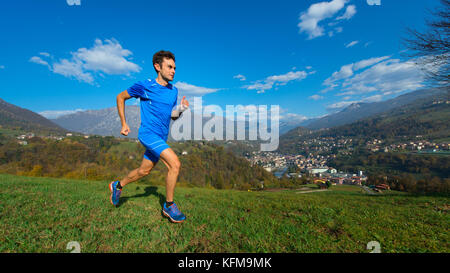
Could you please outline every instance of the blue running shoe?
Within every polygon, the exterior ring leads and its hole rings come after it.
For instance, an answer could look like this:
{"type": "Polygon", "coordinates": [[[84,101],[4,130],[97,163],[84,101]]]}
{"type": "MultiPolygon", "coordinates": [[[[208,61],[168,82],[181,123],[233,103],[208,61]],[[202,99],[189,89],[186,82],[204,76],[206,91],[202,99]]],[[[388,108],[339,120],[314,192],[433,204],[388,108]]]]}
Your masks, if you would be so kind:
{"type": "Polygon", "coordinates": [[[183,222],[186,218],[186,216],[180,211],[175,203],[174,203],[170,206],[167,209],[166,204],[167,203],[164,203],[163,208],[163,214],[167,217],[173,222],[175,223],[179,223],[183,222]]]}
{"type": "Polygon", "coordinates": [[[121,194],[122,190],[121,189],[117,189],[117,185],[119,181],[114,181],[109,184],[109,188],[111,193],[110,200],[112,205],[117,206],[119,203],[119,198],[121,194]]]}

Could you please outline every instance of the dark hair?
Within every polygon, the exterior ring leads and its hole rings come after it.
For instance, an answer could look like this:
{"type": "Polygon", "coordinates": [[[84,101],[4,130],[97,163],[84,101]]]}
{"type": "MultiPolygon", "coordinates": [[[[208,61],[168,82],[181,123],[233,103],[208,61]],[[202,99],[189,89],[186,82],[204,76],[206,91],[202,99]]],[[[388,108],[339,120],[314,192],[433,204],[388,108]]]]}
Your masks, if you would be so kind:
{"type": "MultiPolygon", "coordinates": [[[[174,63],[175,61],[175,57],[173,53],[169,51],[159,50],[161,51],[159,51],[153,55],[153,66],[157,63],[162,67],[163,60],[164,58],[173,59],[174,63]]],[[[158,72],[154,66],[154,68],[157,74],[158,72]]]]}

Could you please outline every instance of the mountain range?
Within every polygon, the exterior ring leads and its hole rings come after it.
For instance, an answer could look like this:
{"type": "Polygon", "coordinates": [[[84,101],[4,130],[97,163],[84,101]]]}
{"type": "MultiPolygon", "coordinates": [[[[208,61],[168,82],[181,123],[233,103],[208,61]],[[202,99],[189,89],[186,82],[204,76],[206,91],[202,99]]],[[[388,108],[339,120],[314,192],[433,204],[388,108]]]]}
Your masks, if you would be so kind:
{"type": "Polygon", "coordinates": [[[53,122],[38,114],[34,112],[17,106],[0,99],[0,126],[3,128],[13,129],[21,131],[32,131],[42,133],[52,133],[63,134],[68,131],[53,122]]]}
{"type": "Polygon", "coordinates": [[[389,100],[379,102],[365,103],[354,103],[337,113],[328,115],[324,117],[316,119],[310,119],[301,123],[300,126],[315,130],[316,129],[330,128],[351,123],[364,118],[368,117],[400,107],[421,99],[442,94],[448,92],[449,87],[442,87],[436,88],[423,89],[404,94],[389,100]]]}

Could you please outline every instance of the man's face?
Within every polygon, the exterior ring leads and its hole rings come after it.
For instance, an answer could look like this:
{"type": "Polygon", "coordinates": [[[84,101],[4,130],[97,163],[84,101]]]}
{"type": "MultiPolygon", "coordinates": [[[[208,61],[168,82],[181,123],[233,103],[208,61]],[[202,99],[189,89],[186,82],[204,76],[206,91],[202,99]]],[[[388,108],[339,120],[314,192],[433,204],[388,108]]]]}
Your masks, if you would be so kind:
{"type": "Polygon", "coordinates": [[[175,63],[173,59],[163,58],[162,66],[160,68],[159,64],[155,64],[156,67],[161,69],[159,71],[162,77],[168,81],[172,81],[174,78],[176,67],[175,63]]]}

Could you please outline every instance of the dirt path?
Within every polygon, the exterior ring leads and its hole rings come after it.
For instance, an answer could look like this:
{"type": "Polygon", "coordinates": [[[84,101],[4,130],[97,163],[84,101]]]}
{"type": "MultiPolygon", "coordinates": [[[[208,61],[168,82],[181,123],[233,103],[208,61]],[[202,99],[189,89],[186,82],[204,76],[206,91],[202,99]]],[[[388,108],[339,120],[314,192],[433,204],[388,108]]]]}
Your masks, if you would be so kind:
{"type": "Polygon", "coordinates": [[[302,191],[296,192],[297,194],[310,193],[315,192],[319,192],[328,191],[328,189],[323,189],[325,190],[316,190],[306,191],[302,191]]]}
{"type": "Polygon", "coordinates": [[[375,193],[369,188],[365,186],[359,186],[370,195],[376,195],[376,193],[375,193]]]}

